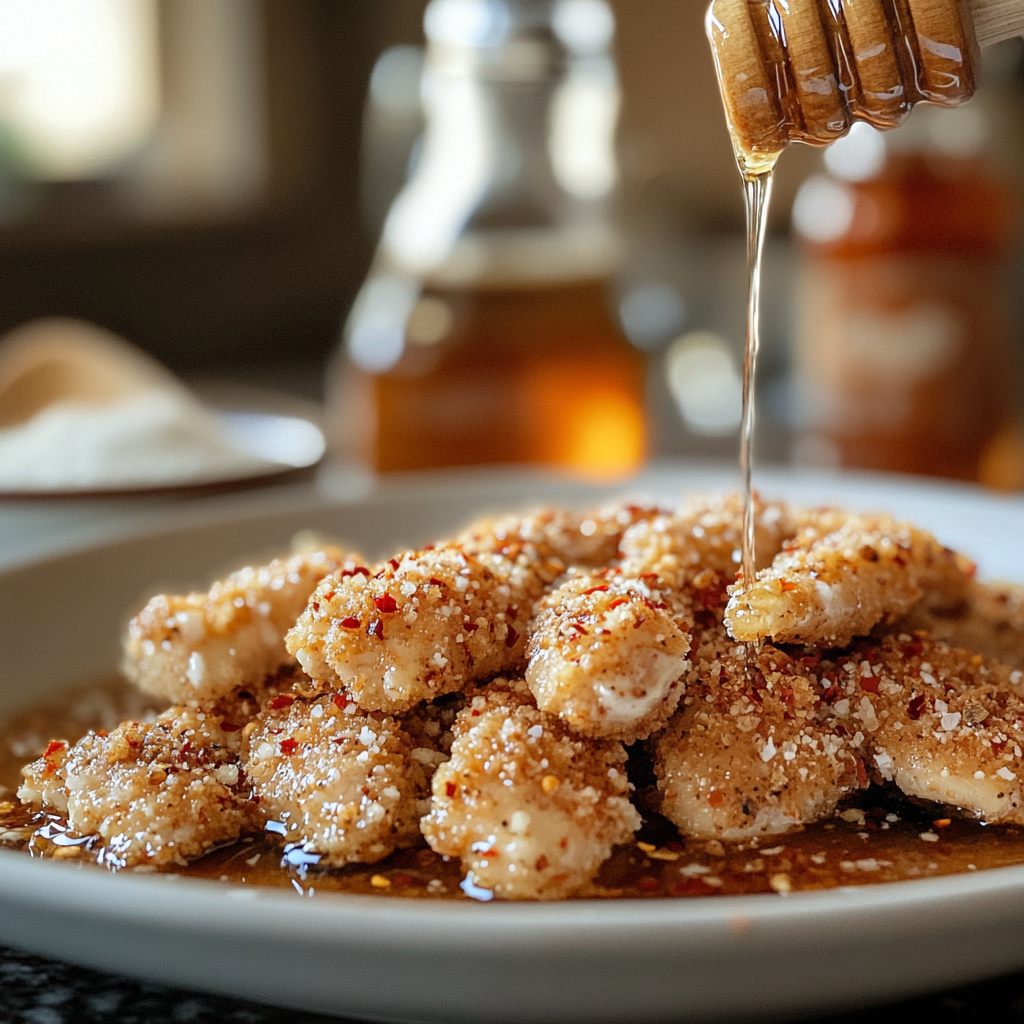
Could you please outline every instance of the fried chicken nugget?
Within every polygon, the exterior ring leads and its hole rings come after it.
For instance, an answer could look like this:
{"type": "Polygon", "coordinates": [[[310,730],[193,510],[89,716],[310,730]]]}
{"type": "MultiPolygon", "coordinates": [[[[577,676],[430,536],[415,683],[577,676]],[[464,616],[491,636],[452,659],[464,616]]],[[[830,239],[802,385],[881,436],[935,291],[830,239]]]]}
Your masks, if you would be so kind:
{"type": "Polygon", "coordinates": [[[892,781],[909,796],[948,805],[987,822],[1024,823],[1024,757],[1024,677],[1021,672],[943,642],[899,633],[877,642],[862,643],[835,663],[841,699],[832,708],[865,734],[873,751],[873,768],[881,778],[892,781]]]}
{"type": "Polygon", "coordinates": [[[930,533],[885,515],[849,515],[836,527],[836,512],[827,510],[817,515],[810,513],[799,535],[785,545],[768,569],[758,572],[751,586],[735,585],[724,617],[732,637],[747,642],[769,638],[781,643],[814,643],[829,647],[841,647],[881,623],[892,622],[906,613],[928,592],[956,595],[963,594],[974,568],[960,556],[941,545],[930,533]]]}
{"type": "Polygon", "coordinates": [[[720,630],[707,630],[691,654],[694,666],[688,677],[684,705],[654,743],[655,768],[662,797],[662,811],[685,835],[708,839],[739,839],[787,831],[829,815],[843,797],[869,784],[860,747],[864,740],[830,715],[823,702],[824,687],[816,669],[817,656],[801,659],[768,644],[755,654],[720,630]]]}
{"type": "Polygon", "coordinates": [[[363,709],[396,712],[523,664],[530,610],[547,582],[563,569],[520,549],[513,557],[482,552],[476,557],[455,544],[398,555],[372,575],[368,571],[324,579],[287,637],[287,648],[315,681],[344,689],[363,709]]]}
{"type": "Polygon", "coordinates": [[[253,685],[292,660],[285,648],[284,638],[319,581],[345,564],[345,557],[338,548],[325,546],[255,567],[247,567],[214,584],[206,594],[156,595],[128,624],[123,665],[124,674],[142,690],[178,704],[215,700],[240,686],[253,685]]]}
{"type": "Polygon", "coordinates": [[[629,741],[645,738],[666,723],[679,703],[691,637],[678,626],[658,592],[656,579],[628,579],[607,569],[594,573],[576,573],[543,599],[530,632],[526,678],[541,710],[556,715],[577,734],[629,741]]]}
{"type": "Polygon", "coordinates": [[[619,743],[604,741],[583,742],[573,737],[559,720],[535,708],[523,681],[497,680],[470,698],[455,720],[451,758],[434,774],[432,808],[420,825],[429,845],[440,854],[460,858],[467,875],[462,888],[478,898],[540,899],[566,897],[591,882],[615,845],[629,841],[641,819],[631,804],[625,770],[625,751],[619,743]]]}
{"type": "Polygon", "coordinates": [[[411,739],[394,718],[361,710],[341,694],[327,694],[313,698],[283,694],[271,701],[247,736],[242,761],[268,830],[282,835],[286,842],[297,844],[305,853],[318,855],[320,865],[339,866],[352,862],[372,863],[419,840],[419,819],[429,806],[427,781],[422,764],[414,757],[411,739]]]}
{"type": "Polygon", "coordinates": [[[161,714],[153,723],[125,722],[108,735],[90,733],[74,744],[52,741],[44,757],[24,768],[19,797],[26,804],[49,808],[65,816],[71,832],[100,837],[102,861],[112,867],[182,865],[259,827],[257,811],[239,756],[242,727],[277,690],[277,681],[272,681],[256,695],[244,690],[207,707],[176,706],[161,714]]]}
{"type": "MultiPolygon", "coordinates": [[[[620,568],[624,576],[641,577],[656,575],[663,597],[684,613],[695,602],[705,606],[717,604],[740,571],[744,506],[740,496],[733,494],[720,497],[696,497],[676,512],[660,514],[640,520],[623,534],[620,544],[620,568]]],[[[785,541],[796,533],[798,524],[794,510],[784,503],[766,503],[756,497],[755,512],[756,551],[759,565],[768,565],[785,541]]]]}

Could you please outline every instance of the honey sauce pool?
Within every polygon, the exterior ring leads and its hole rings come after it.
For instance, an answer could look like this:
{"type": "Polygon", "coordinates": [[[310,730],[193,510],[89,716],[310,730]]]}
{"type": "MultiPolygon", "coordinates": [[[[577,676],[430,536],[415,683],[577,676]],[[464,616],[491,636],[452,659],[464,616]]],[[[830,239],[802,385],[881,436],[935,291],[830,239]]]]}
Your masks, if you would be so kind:
{"type": "MultiPolygon", "coordinates": [[[[872,788],[864,792],[830,819],[791,833],[735,843],[686,840],[660,815],[648,813],[634,843],[618,848],[602,868],[594,884],[575,897],[647,899],[791,892],[926,878],[1024,864],[1024,828],[983,824],[953,817],[935,819],[939,806],[919,807],[889,789],[872,788]]],[[[52,737],[75,741],[89,729],[112,728],[125,717],[150,718],[159,710],[123,683],[112,679],[16,717],[0,727],[0,847],[23,851],[28,856],[65,860],[85,870],[104,870],[102,851],[93,840],[68,833],[59,817],[22,806],[15,797],[22,765],[41,754],[52,737]]],[[[434,899],[490,898],[485,890],[463,891],[460,862],[437,855],[424,844],[397,852],[375,864],[322,870],[315,857],[294,846],[282,846],[274,835],[249,836],[172,873],[226,883],[290,889],[303,898],[334,892],[434,899]]],[[[648,804],[654,777],[639,745],[631,751],[630,771],[638,790],[638,806],[648,804]]]]}

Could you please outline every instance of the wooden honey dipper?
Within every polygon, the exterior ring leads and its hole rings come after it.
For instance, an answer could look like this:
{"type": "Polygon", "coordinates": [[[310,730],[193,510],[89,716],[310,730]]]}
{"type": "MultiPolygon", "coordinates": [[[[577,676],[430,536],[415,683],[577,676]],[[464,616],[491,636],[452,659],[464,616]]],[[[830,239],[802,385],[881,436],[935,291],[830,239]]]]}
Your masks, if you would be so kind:
{"type": "Polygon", "coordinates": [[[917,102],[927,101],[951,107],[968,99],[976,89],[977,48],[1024,33],[1024,0],[713,0],[706,19],[729,125],[742,172],[749,177],[770,170],[782,149],[792,140],[823,146],[844,134],[857,119],[882,129],[898,126],[917,102]]]}

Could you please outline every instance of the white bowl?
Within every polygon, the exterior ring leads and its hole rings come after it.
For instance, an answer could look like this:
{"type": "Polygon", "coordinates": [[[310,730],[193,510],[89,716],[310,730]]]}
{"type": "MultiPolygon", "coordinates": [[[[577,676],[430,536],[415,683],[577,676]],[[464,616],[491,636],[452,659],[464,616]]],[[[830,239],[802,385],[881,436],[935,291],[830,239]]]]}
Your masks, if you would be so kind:
{"type": "MultiPolygon", "coordinates": [[[[79,963],[162,982],[316,1011],[403,1021],[665,1021],[841,1008],[954,985],[1024,965],[1024,866],[928,880],[787,895],[648,901],[584,901],[539,905],[441,903],[327,894],[308,900],[286,890],[245,888],[164,876],[111,875],[84,866],[32,860],[12,851],[0,851],[0,941],[79,963]]],[[[51,558],[0,573],[0,716],[115,668],[124,616],[156,587],[197,585],[242,558],[280,549],[298,529],[312,528],[348,539],[370,554],[447,532],[478,511],[548,501],[587,502],[596,491],[530,476],[462,477],[452,483],[423,478],[350,502],[315,501],[292,509],[261,512],[259,507],[51,558]]],[[[892,478],[763,472],[757,481],[764,494],[890,511],[918,522],[978,560],[983,576],[1024,580],[1024,503],[964,487],[892,478]]],[[[624,490],[662,497],[729,486],[734,474],[709,468],[681,468],[648,474],[624,490]]]]}

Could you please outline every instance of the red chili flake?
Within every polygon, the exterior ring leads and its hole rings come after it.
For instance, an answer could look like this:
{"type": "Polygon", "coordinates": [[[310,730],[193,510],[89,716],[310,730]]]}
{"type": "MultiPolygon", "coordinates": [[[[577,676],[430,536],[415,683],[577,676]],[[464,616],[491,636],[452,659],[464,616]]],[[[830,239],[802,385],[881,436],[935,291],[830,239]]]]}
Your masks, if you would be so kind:
{"type": "Polygon", "coordinates": [[[893,562],[900,567],[904,567],[906,565],[906,561],[901,555],[897,555],[893,557],[893,562]]]}
{"type": "Polygon", "coordinates": [[[340,573],[340,577],[350,577],[356,575],[363,575],[368,578],[372,575],[368,567],[358,566],[350,570],[345,570],[340,573]]]}
{"type": "Polygon", "coordinates": [[[724,802],[724,795],[720,790],[709,793],[707,800],[710,806],[714,808],[720,807],[724,802]]]}
{"type": "Polygon", "coordinates": [[[473,633],[479,629],[479,625],[475,623],[470,622],[466,622],[462,624],[461,629],[465,632],[473,633]]]}
{"type": "Polygon", "coordinates": [[[192,744],[191,740],[186,740],[182,745],[180,750],[180,754],[186,754],[190,752],[192,748],[192,744]]]}
{"type": "Polygon", "coordinates": [[[400,562],[394,558],[388,559],[388,563],[396,572],[400,566],[400,562]]]}
{"type": "Polygon", "coordinates": [[[925,695],[921,694],[911,699],[907,707],[907,713],[909,718],[916,721],[920,718],[926,699],[925,695]]]}
{"type": "Polygon", "coordinates": [[[361,623],[359,619],[355,617],[347,617],[340,622],[342,628],[351,629],[355,629],[360,627],[361,623]]]}
{"type": "Polygon", "coordinates": [[[44,754],[44,759],[49,759],[53,757],[53,755],[60,751],[64,751],[66,748],[66,744],[61,741],[50,741],[44,754]]]}
{"type": "Polygon", "coordinates": [[[792,581],[783,578],[780,582],[780,588],[783,593],[790,592],[798,589],[798,584],[792,581]]]}
{"type": "Polygon", "coordinates": [[[312,606],[315,612],[319,613],[320,609],[320,603],[317,601],[312,601],[312,606]]]}
{"type": "Polygon", "coordinates": [[[879,694],[879,679],[870,675],[869,677],[861,677],[860,684],[862,690],[877,695],[879,694]]]}
{"type": "Polygon", "coordinates": [[[471,717],[479,717],[481,713],[480,711],[476,709],[472,709],[471,712],[471,717]]]}
{"type": "Polygon", "coordinates": [[[287,756],[291,756],[295,754],[299,745],[297,741],[293,738],[288,738],[281,741],[280,748],[282,753],[287,756]]]}
{"type": "Polygon", "coordinates": [[[142,746],[142,742],[139,740],[129,736],[127,738],[127,742],[130,748],[134,750],[139,748],[142,746]]]}
{"type": "Polygon", "coordinates": [[[428,580],[428,584],[432,586],[436,586],[442,588],[446,588],[447,584],[443,581],[433,577],[428,580]]]}
{"type": "Polygon", "coordinates": [[[839,690],[837,686],[831,684],[822,695],[822,700],[829,702],[833,701],[839,694],[839,690]]]}
{"type": "Polygon", "coordinates": [[[638,880],[637,887],[640,891],[647,892],[653,892],[659,890],[661,886],[660,880],[651,876],[644,876],[638,880]]]}
{"type": "Polygon", "coordinates": [[[509,626],[507,635],[505,641],[505,646],[509,648],[513,647],[519,638],[519,635],[513,626],[509,626]]]}
{"type": "Polygon", "coordinates": [[[609,585],[605,584],[595,586],[583,592],[585,596],[592,594],[596,592],[604,592],[610,589],[609,585]]]}
{"type": "Polygon", "coordinates": [[[379,620],[375,620],[367,626],[367,635],[371,635],[376,637],[380,640],[384,640],[384,634],[383,623],[379,620]]]}
{"type": "Polygon", "coordinates": [[[276,710],[288,707],[294,703],[295,698],[288,694],[281,694],[270,701],[268,705],[269,708],[276,710]]]}
{"type": "Polygon", "coordinates": [[[841,723],[836,723],[833,733],[842,737],[846,737],[850,735],[848,728],[841,723]]]}
{"type": "Polygon", "coordinates": [[[386,614],[397,612],[397,602],[390,593],[386,593],[381,596],[374,599],[375,608],[380,612],[386,614]]]}
{"type": "Polygon", "coordinates": [[[222,731],[230,733],[240,731],[242,726],[224,719],[220,724],[220,727],[222,731]]]}
{"type": "Polygon", "coordinates": [[[101,738],[107,738],[109,734],[107,730],[102,729],[97,731],[97,735],[101,738]]]}
{"type": "Polygon", "coordinates": [[[549,860],[543,853],[537,860],[535,864],[535,870],[539,872],[545,870],[549,865],[549,860]]]}
{"type": "Polygon", "coordinates": [[[921,655],[923,651],[923,644],[919,641],[906,643],[901,645],[901,652],[904,657],[916,657],[921,655]]]}
{"type": "Polygon", "coordinates": [[[353,703],[347,696],[341,693],[335,693],[332,697],[332,703],[341,710],[344,710],[353,703]]]}
{"type": "Polygon", "coordinates": [[[864,789],[868,788],[869,782],[865,766],[863,760],[859,758],[856,761],[856,768],[858,783],[861,788],[864,789]]]}
{"type": "Polygon", "coordinates": [[[570,628],[574,629],[577,633],[577,635],[589,635],[587,630],[583,626],[577,622],[570,623],[570,628]]]}
{"type": "Polygon", "coordinates": [[[323,595],[323,599],[327,601],[331,601],[336,595],[336,591],[332,589],[327,592],[323,595]]]}
{"type": "Polygon", "coordinates": [[[446,785],[446,796],[450,798],[455,796],[457,789],[457,785],[449,781],[446,785]]]}
{"type": "Polygon", "coordinates": [[[619,597],[611,602],[608,607],[608,611],[614,609],[624,604],[629,603],[629,598],[625,597],[619,597]]]}

